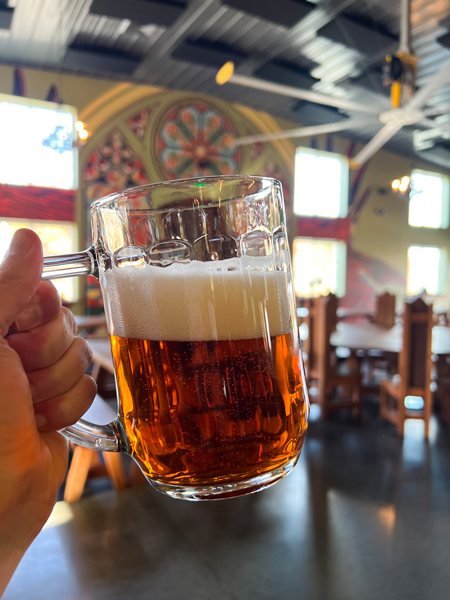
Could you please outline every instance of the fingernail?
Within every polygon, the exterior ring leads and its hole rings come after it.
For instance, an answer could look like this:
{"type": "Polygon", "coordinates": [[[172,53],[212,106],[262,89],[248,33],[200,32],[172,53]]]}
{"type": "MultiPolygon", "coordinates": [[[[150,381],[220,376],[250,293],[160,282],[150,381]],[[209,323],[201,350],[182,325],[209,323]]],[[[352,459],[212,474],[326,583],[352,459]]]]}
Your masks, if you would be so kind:
{"type": "Polygon", "coordinates": [[[15,321],[15,329],[18,331],[25,331],[30,329],[36,326],[40,323],[42,315],[42,309],[40,305],[36,303],[37,304],[31,304],[24,309],[19,315],[15,321]]]}
{"type": "Polygon", "coordinates": [[[14,235],[11,242],[8,252],[8,254],[13,255],[23,254],[27,253],[30,248],[32,244],[32,238],[30,235],[28,230],[17,230],[14,235]]]}
{"type": "Polygon", "coordinates": [[[40,429],[44,427],[47,421],[45,417],[41,414],[35,414],[35,417],[37,429],[40,429]]]}

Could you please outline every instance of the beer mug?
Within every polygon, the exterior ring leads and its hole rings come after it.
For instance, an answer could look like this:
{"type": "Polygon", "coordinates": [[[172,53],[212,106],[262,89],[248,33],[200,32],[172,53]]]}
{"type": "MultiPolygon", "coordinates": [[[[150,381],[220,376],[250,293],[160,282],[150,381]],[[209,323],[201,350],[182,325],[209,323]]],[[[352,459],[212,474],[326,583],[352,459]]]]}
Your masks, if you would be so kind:
{"type": "Polygon", "coordinates": [[[228,498],[266,488],[290,472],[298,460],[307,427],[309,408],[299,342],[281,183],[265,177],[227,176],[189,179],[152,184],[115,193],[93,203],[91,210],[93,246],[84,252],[44,259],[44,279],[89,274],[100,280],[115,371],[119,416],[109,425],[101,426],[82,421],[62,431],[71,441],[96,450],[126,452],[135,459],[152,486],[173,497],[194,500],[228,498]]]}

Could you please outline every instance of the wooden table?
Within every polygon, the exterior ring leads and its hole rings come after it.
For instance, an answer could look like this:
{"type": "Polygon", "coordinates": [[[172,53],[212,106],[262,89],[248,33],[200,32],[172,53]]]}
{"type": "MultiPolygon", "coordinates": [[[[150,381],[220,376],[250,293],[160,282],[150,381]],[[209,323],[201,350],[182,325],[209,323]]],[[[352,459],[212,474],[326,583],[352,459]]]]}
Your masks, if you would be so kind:
{"type": "MultiPolygon", "coordinates": [[[[402,342],[402,324],[395,325],[393,328],[387,329],[371,323],[345,323],[341,322],[337,324],[336,331],[332,333],[330,341],[332,346],[346,347],[352,350],[378,350],[386,352],[397,353],[401,350],[402,342]]],[[[432,348],[433,354],[441,355],[446,354],[450,354],[450,328],[442,326],[433,326],[432,343],[432,348]]]]}
{"type": "Polygon", "coordinates": [[[343,307],[338,307],[336,312],[338,319],[355,318],[365,318],[369,319],[374,317],[374,312],[366,309],[349,308],[343,307]]]}

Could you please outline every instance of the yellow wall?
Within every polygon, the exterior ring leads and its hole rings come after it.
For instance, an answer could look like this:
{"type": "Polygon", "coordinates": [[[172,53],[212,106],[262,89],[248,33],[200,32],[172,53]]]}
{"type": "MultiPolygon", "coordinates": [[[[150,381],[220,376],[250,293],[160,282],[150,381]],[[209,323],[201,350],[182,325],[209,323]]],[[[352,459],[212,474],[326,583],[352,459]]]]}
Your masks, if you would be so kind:
{"type": "MultiPolygon", "coordinates": [[[[29,69],[22,69],[25,81],[25,88],[26,96],[34,99],[45,100],[49,90],[54,83],[57,86],[60,96],[66,104],[77,107],[79,113],[100,95],[117,85],[116,82],[112,82],[104,80],[69,75],[48,71],[44,71],[29,69]]],[[[0,93],[11,94],[13,90],[14,82],[14,68],[7,66],[0,66],[0,93]]]]}

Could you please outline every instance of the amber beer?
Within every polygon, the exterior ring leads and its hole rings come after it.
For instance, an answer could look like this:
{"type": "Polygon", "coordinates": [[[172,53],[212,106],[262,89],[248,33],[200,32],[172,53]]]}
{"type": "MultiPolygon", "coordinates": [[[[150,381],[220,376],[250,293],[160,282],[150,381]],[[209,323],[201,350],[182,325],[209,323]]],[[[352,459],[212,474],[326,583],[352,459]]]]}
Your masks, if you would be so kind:
{"type": "Polygon", "coordinates": [[[307,404],[304,400],[298,342],[292,326],[287,274],[276,270],[247,271],[238,259],[232,259],[232,267],[212,267],[207,264],[162,269],[148,266],[140,270],[126,268],[119,274],[111,275],[107,284],[110,298],[109,309],[114,325],[111,338],[122,420],[127,434],[130,452],[138,461],[144,473],[153,481],[168,485],[209,486],[221,483],[247,480],[295,462],[301,449],[307,424],[307,404]]]}

